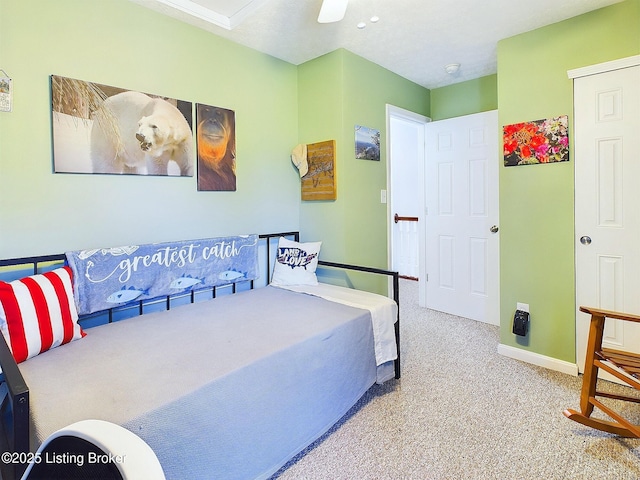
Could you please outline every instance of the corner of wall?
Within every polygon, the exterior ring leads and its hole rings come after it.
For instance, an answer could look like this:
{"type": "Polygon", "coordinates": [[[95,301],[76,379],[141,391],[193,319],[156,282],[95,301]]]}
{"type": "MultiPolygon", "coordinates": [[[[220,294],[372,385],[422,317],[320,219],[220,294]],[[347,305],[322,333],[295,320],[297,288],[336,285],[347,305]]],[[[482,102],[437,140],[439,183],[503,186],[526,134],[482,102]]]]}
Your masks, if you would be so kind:
{"type": "MultiPolygon", "coordinates": [[[[508,347],[563,361],[574,361],[576,353],[575,323],[574,182],[574,153],[572,145],[569,161],[556,164],[500,167],[501,297],[501,316],[500,343],[508,347]],[[536,313],[530,332],[528,345],[519,346],[509,330],[517,302],[527,302],[536,313]]],[[[566,72],[570,69],[640,53],[640,17],[638,13],[639,0],[627,0],[622,2],[498,42],[498,106],[501,125],[569,114],[570,129],[573,121],[573,96],[572,83],[566,72]],[[522,69],[522,52],[527,51],[527,64],[537,66],[533,69],[522,69]]]]}

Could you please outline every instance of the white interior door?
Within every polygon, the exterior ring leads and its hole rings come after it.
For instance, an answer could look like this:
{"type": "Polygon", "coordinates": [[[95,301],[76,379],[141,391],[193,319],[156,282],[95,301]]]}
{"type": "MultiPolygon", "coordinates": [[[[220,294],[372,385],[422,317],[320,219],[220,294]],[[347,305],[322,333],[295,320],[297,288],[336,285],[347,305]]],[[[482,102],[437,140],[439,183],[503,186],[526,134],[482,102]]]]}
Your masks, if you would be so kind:
{"type": "Polygon", "coordinates": [[[419,232],[418,228],[424,202],[424,182],[425,136],[425,126],[429,118],[395,107],[388,106],[389,183],[390,247],[390,268],[406,278],[419,278],[419,232]],[[395,214],[403,218],[417,218],[417,221],[407,220],[395,221],[395,214]]]}
{"type": "MultiPolygon", "coordinates": [[[[584,371],[589,322],[589,316],[578,311],[580,305],[638,314],[640,309],[640,156],[640,65],[586,76],[574,79],[575,146],[575,182],[576,320],[577,361],[580,373],[584,371]]],[[[640,348],[640,325],[608,320],[603,342],[609,348],[639,352],[640,348]]]]}
{"type": "Polygon", "coordinates": [[[499,320],[499,236],[497,232],[498,220],[498,174],[499,170],[498,125],[497,110],[434,122],[427,124],[426,203],[426,295],[426,307],[497,325],[499,320]]]}

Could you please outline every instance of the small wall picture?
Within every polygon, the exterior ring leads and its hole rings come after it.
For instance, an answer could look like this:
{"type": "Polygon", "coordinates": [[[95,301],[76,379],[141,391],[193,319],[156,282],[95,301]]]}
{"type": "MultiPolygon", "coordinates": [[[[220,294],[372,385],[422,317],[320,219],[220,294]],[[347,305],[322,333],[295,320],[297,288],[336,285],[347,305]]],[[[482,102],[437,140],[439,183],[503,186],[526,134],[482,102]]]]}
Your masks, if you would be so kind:
{"type": "Polygon", "coordinates": [[[0,69],[0,112],[11,112],[12,108],[12,79],[8,77],[4,71],[0,69]]]}
{"type": "Polygon", "coordinates": [[[562,162],[569,160],[568,117],[565,115],[548,119],[512,124],[503,127],[503,138],[504,166],[513,166],[562,162]]]}
{"type": "Polygon", "coordinates": [[[380,131],[372,128],[356,125],[355,128],[355,155],[356,159],[360,159],[380,161],[380,131]]]}
{"type": "Polygon", "coordinates": [[[192,103],[179,100],[101,84],[51,75],[53,159],[55,173],[87,173],[177,176],[193,176],[193,166],[192,103]]]}
{"type": "Polygon", "coordinates": [[[198,171],[197,176],[198,191],[236,191],[236,150],[235,111],[227,109],[203,104],[196,104],[196,130],[198,171]]]}

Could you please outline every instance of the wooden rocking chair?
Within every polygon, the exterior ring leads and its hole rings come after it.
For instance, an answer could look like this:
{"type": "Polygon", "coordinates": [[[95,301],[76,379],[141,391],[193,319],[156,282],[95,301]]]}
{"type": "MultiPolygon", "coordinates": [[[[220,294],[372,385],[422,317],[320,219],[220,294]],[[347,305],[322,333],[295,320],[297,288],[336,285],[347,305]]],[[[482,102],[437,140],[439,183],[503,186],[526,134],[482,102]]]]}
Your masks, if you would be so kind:
{"type": "Polygon", "coordinates": [[[596,396],[611,398],[640,404],[640,398],[614,394],[597,390],[598,370],[601,368],[636,390],[640,390],[640,355],[601,347],[602,343],[605,320],[609,318],[640,323],[640,316],[586,307],[580,307],[580,311],[590,314],[591,318],[580,402],[581,413],[570,408],[564,411],[564,415],[570,419],[587,426],[624,437],[640,438],[640,425],[633,424],[616,412],[598,400],[596,396]],[[609,421],[590,417],[594,407],[598,408],[615,421],[609,421]]]}

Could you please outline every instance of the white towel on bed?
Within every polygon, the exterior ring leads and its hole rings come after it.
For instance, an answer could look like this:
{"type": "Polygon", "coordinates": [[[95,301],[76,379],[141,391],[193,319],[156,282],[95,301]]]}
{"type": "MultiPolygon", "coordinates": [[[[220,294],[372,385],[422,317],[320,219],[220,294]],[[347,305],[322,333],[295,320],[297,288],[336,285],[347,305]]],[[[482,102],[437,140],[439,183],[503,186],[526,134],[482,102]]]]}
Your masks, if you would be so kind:
{"type": "Polygon", "coordinates": [[[316,296],[334,302],[371,311],[376,361],[378,366],[397,358],[397,351],[394,325],[397,320],[398,307],[393,300],[385,296],[350,288],[323,283],[316,285],[276,286],[284,289],[316,296]]]}

